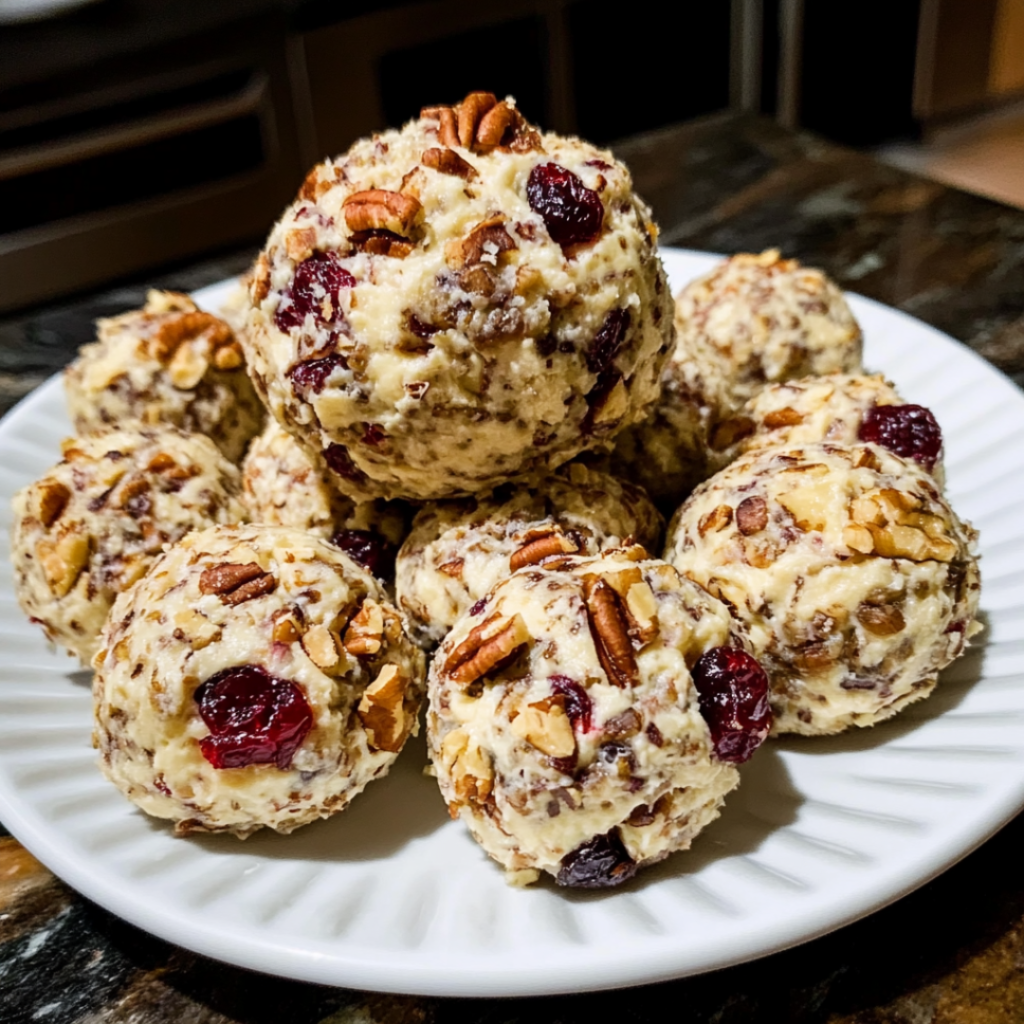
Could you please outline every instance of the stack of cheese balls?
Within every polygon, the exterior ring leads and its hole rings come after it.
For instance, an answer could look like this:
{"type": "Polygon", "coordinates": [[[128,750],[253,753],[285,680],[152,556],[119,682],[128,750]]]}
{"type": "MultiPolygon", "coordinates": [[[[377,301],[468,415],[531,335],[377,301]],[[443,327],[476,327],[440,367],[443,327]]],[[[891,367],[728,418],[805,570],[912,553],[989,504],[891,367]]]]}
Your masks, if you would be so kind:
{"type": "Polygon", "coordinates": [[[718,814],[744,763],[771,731],[826,732],[879,720],[924,694],[972,633],[979,586],[970,530],[941,497],[941,434],[927,410],[905,404],[883,378],[862,375],[860,331],[839,291],[824,275],[771,252],[733,257],[672,300],[656,246],[657,231],[626,170],[608,151],[535,129],[509,100],[475,92],[314,167],[270,235],[225,323],[174,294],[152,293],[145,309],[106,322],[65,376],[77,431],[61,464],[18,496],[14,544],[20,601],[52,638],[95,667],[96,740],[105,774],[141,808],[187,831],[289,830],[340,810],[398,757],[427,697],[427,748],[447,808],[518,884],[547,874],[566,887],[607,887],[689,844],[718,814]]]}

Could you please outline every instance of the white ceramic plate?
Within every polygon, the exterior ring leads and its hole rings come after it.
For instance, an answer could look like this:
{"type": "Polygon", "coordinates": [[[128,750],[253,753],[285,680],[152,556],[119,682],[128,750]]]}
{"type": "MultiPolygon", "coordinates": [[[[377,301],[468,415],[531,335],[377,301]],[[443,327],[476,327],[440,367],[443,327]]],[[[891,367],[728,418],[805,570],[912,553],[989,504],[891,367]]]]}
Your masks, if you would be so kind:
{"type": "MultiPolygon", "coordinates": [[[[450,995],[521,995],[579,991],[658,981],[740,962],[810,939],[879,908],[925,882],[983,842],[1024,804],[1024,478],[1024,395],[978,357],[946,336],[899,312],[853,295],[850,302],[866,334],[866,365],[886,371],[909,400],[932,407],[945,431],[950,499],[982,532],[985,635],[948,673],[933,697],[883,726],[828,740],[771,742],[743,770],[743,784],[689,853],[676,855],[615,893],[575,894],[548,887],[513,890],[458,824],[448,819],[434,782],[420,773],[426,759],[422,740],[405,751],[388,778],[371,786],[344,814],[286,837],[259,834],[243,844],[228,836],[174,839],[168,827],[137,812],[96,770],[90,740],[89,676],[47,649],[40,632],[27,622],[15,602],[6,552],[0,570],[0,819],[34,854],[79,891],[127,920],[172,942],[242,966],[309,981],[377,990],[450,995]]],[[[10,494],[57,461],[59,439],[69,431],[59,379],[54,378],[0,421],[0,526],[10,528],[10,494]]],[[[710,267],[713,256],[669,250],[664,255],[674,289],[710,267]]],[[[220,285],[197,296],[214,309],[227,289],[220,285]]]]}

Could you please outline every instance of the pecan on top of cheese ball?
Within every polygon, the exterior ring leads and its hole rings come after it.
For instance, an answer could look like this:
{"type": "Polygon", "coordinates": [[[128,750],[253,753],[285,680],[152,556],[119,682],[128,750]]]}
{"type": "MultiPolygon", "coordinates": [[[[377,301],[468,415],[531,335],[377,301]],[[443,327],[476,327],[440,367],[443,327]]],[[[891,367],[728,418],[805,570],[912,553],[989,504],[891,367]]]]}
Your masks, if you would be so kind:
{"type": "Polygon", "coordinates": [[[168,427],[107,430],[64,442],[63,459],[39,480],[15,494],[12,546],[16,593],[24,611],[45,630],[48,639],[65,647],[87,665],[98,647],[100,630],[117,595],[139,579],[160,554],[164,545],[178,540],[190,530],[245,521],[246,511],[240,500],[240,474],[207,438],[168,427]]]}
{"type": "Polygon", "coordinates": [[[243,838],[262,826],[284,833],[342,810],[372,779],[384,776],[416,726],[423,689],[423,655],[404,634],[400,620],[377,581],[335,546],[289,527],[251,526],[195,531],[167,551],[142,580],[114,604],[94,665],[95,740],[104,774],[146,813],[174,821],[176,833],[225,831],[243,838]]]}
{"type": "Polygon", "coordinates": [[[232,462],[239,462],[249,441],[261,428],[265,413],[247,375],[243,351],[229,324],[198,308],[187,295],[150,290],[144,308],[98,322],[98,341],[82,347],[76,360],[66,369],[64,379],[70,413],[77,433],[82,434],[136,421],[149,426],[165,424],[208,436],[232,462]]]}
{"type": "Polygon", "coordinates": [[[754,653],[770,676],[776,732],[827,734],[880,721],[932,692],[939,672],[961,653],[974,631],[980,588],[973,529],[959,520],[942,496],[935,478],[921,467],[876,445],[843,446],[825,443],[792,448],[767,448],[744,456],[701,485],[677,513],[670,527],[665,556],[677,569],[726,602],[751,639],[754,653]]]}
{"type": "Polygon", "coordinates": [[[270,236],[254,273],[248,329],[243,339],[254,380],[275,417],[310,450],[321,453],[346,492],[360,500],[377,497],[434,499],[490,490],[510,478],[552,470],[583,450],[603,446],[617,431],[640,418],[657,396],[661,367],[672,340],[671,303],[648,208],[635,196],[627,169],[608,152],[576,139],[539,133],[525,122],[512,103],[474,92],[456,108],[431,108],[405,126],[356,143],[345,155],[316,167],[270,236]]]}

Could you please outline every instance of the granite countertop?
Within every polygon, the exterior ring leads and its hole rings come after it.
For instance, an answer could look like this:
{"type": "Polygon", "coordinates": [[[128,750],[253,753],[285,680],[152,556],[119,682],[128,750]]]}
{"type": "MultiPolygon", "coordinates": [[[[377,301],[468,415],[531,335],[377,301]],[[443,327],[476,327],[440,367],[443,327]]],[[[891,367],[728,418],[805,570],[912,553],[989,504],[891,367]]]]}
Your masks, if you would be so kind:
{"type": "MultiPolygon", "coordinates": [[[[220,964],[148,936],[76,895],[9,837],[0,838],[0,1022],[242,1024],[421,1024],[662,1019],[668,1006],[679,1024],[999,1024],[1024,1021],[1024,874],[1019,867],[1024,821],[1020,817],[951,870],[887,909],[824,938],[761,960],[692,979],[607,993],[519,1000],[464,1000],[382,996],[286,981],[220,964]]],[[[638,191],[653,204],[664,244],[727,252],[774,247],[828,271],[844,287],[905,310],[963,341],[1015,380],[1024,384],[1024,212],[893,170],[872,159],[761,120],[724,115],[626,140],[615,149],[633,170],[638,191]]],[[[92,319],[141,304],[147,286],[193,289],[243,270],[254,253],[243,251],[0,322],[0,409],[4,409],[66,363],[90,336],[92,319]]]]}

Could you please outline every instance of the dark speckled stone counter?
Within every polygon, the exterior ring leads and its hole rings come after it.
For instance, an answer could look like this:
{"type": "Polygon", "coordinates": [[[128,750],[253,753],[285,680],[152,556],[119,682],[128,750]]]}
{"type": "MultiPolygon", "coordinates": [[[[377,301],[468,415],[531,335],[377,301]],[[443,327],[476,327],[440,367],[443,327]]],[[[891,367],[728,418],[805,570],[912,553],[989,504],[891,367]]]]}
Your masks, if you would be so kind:
{"type": "MultiPolygon", "coordinates": [[[[453,1000],[382,996],[289,982],[222,965],[147,936],[76,895],[31,858],[12,838],[0,839],[0,1022],[222,1024],[417,1024],[673,1020],[683,1024],[1018,1024],[1024,1020],[1024,873],[1021,868],[1024,820],[1017,819],[959,865],[896,904],[854,925],[790,951],[703,977],[603,994],[522,1000],[453,1000]]],[[[665,244],[727,252],[772,247],[826,270],[843,286],[904,310],[964,341],[1019,383],[1024,383],[1024,212],[913,177],[812,137],[785,132],[770,122],[723,116],[627,140],[615,149],[634,171],[637,188],[653,205],[665,244]]],[[[91,320],[140,304],[147,286],[192,289],[243,270],[253,253],[243,252],[0,322],[0,408],[5,408],[67,362],[91,333],[91,320]]]]}

